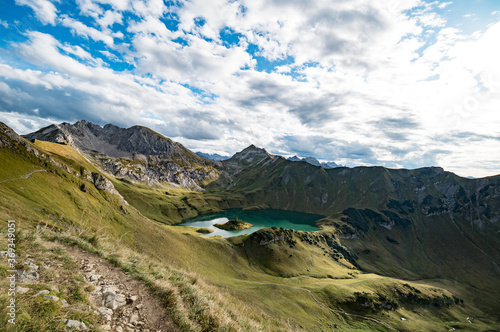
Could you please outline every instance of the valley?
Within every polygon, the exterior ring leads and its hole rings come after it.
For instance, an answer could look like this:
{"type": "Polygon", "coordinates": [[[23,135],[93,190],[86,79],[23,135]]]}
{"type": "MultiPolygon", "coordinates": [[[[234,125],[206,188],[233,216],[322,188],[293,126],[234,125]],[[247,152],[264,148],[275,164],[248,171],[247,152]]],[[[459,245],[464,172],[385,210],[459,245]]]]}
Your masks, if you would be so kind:
{"type": "MultiPolygon", "coordinates": [[[[378,167],[335,168],[327,169],[302,161],[291,161],[251,145],[228,160],[214,161],[201,158],[182,146],[144,127],[121,128],[111,125],[102,127],[83,121],[73,124],[54,125],[22,138],[0,123],[0,216],[4,240],[7,219],[19,221],[24,235],[18,237],[21,244],[34,234],[40,241],[75,246],[100,255],[146,285],[160,300],[176,325],[183,331],[431,331],[457,330],[498,331],[500,306],[500,177],[464,179],[437,167],[409,170],[378,167]],[[202,219],[226,211],[240,211],[248,215],[277,210],[315,215],[316,219],[303,223],[319,227],[316,231],[292,230],[278,225],[233,237],[201,236],[195,227],[183,226],[182,221],[202,219]]],[[[99,315],[81,320],[97,329],[105,325],[99,315]]],[[[238,217],[253,224],[248,218],[238,217]]]]}

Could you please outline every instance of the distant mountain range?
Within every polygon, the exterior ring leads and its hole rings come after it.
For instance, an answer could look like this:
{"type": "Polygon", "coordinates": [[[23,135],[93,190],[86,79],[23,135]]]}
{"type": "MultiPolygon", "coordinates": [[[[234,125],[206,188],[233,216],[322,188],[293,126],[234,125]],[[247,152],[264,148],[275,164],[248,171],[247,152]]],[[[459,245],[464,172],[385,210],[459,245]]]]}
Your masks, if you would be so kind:
{"type": "Polygon", "coordinates": [[[296,156],[293,156],[288,158],[288,160],[293,161],[304,161],[312,165],[316,166],[320,166],[326,169],[330,169],[340,167],[344,167],[341,165],[339,165],[334,162],[330,161],[326,162],[320,162],[315,158],[310,156],[304,158],[300,158],[296,156]]]}
{"type": "MultiPolygon", "coordinates": [[[[288,160],[293,161],[303,161],[308,163],[312,165],[322,167],[326,169],[330,169],[340,167],[344,167],[341,165],[339,165],[334,162],[331,161],[327,162],[321,162],[319,161],[315,158],[310,156],[305,158],[300,158],[296,156],[293,156],[288,158],[288,160]]],[[[219,154],[212,154],[200,152],[196,152],[196,154],[200,157],[210,160],[217,161],[222,161],[232,158],[229,156],[223,156],[219,154]]]]}
{"type": "Polygon", "coordinates": [[[209,159],[207,160],[220,161],[226,160],[232,157],[228,156],[224,156],[216,153],[214,154],[200,152],[196,152],[196,156],[197,155],[202,158],[209,159]]]}

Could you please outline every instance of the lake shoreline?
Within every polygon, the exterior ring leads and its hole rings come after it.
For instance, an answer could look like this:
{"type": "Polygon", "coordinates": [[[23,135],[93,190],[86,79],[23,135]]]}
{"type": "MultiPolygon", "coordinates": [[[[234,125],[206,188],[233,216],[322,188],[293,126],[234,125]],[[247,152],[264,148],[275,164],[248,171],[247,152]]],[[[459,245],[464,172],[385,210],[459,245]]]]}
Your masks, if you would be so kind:
{"type": "Polygon", "coordinates": [[[325,217],[320,215],[292,211],[272,209],[249,210],[241,209],[229,209],[221,212],[202,215],[183,222],[177,225],[199,228],[207,228],[213,230],[212,233],[200,235],[210,237],[214,236],[229,237],[250,234],[260,229],[274,227],[304,231],[320,231],[315,222],[325,217]],[[252,227],[242,230],[233,231],[220,229],[213,225],[218,224],[223,224],[235,218],[238,218],[252,224],[252,227]]]}

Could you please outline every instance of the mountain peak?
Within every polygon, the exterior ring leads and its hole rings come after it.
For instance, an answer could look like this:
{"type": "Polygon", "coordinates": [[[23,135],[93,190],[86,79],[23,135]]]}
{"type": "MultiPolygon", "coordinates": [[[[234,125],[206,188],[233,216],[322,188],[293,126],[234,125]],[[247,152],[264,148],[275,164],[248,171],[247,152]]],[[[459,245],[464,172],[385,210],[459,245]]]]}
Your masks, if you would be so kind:
{"type": "Polygon", "coordinates": [[[258,161],[268,158],[272,158],[272,157],[265,149],[261,148],[258,147],[253,144],[232,156],[231,158],[232,160],[236,160],[243,161],[248,163],[252,163],[258,161]]]}
{"type": "Polygon", "coordinates": [[[103,127],[97,125],[85,120],[80,120],[73,124],[67,123],[63,123],[43,128],[38,131],[24,136],[30,140],[35,139],[59,143],[66,143],[71,145],[79,150],[86,151],[91,151],[117,158],[132,158],[135,153],[146,155],[161,155],[165,156],[176,155],[186,155],[191,158],[198,159],[193,153],[181,145],[148,128],[141,126],[135,126],[128,128],[122,128],[112,124],[107,124],[103,127]]]}
{"type": "Polygon", "coordinates": [[[258,147],[253,144],[252,144],[246,148],[241,151],[244,152],[242,151],[252,152],[256,152],[260,153],[264,152],[267,153],[267,151],[265,149],[261,148],[258,147]]]}

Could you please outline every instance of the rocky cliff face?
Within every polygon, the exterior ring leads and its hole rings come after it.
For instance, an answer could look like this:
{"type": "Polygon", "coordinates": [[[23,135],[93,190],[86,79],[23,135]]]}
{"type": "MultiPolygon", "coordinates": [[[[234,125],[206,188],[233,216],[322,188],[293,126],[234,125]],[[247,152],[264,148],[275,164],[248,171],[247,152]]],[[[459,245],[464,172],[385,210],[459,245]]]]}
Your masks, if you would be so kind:
{"type": "Polygon", "coordinates": [[[74,124],[64,123],[57,125],[52,125],[25,136],[29,140],[35,139],[70,145],[97,163],[105,170],[116,176],[150,184],[168,184],[194,190],[201,190],[202,185],[218,178],[218,172],[215,168],[217,162],[203,159],[181,145],[145,127],[135,126],[128,128],[121,128],[109,123],[103,127],[84,121],[79,121],[74,124]]]}

